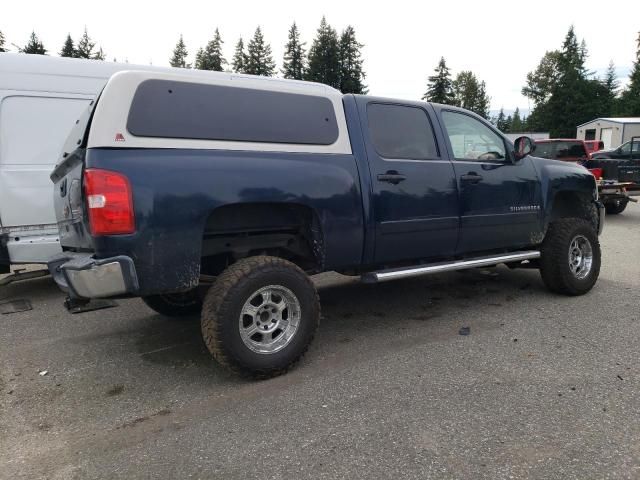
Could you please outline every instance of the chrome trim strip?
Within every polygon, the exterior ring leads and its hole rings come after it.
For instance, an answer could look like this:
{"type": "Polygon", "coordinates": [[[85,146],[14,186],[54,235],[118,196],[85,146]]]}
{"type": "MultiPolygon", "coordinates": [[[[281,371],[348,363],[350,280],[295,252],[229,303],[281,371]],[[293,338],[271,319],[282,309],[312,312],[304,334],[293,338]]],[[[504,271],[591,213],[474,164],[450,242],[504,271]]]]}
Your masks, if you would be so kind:
{"type": "Polygon", "coordinates": [[[540,258],[540,251],[525,251],[508,254],[496,256],[483,257],[467,260],[459,260],[451,262],[443,262],[424,266],[389,270],[364,274],[361,278],[363,282],[379,282],[396,279],[445,272],[479,267],[496,265],[502,263],[515,262],[540,258]]]}

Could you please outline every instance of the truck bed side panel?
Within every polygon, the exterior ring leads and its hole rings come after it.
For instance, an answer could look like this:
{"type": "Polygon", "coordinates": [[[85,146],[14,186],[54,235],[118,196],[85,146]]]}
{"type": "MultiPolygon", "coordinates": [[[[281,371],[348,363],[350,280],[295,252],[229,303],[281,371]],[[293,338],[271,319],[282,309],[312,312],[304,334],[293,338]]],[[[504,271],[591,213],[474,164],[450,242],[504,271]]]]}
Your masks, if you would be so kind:
{"type": "Polygon", "coordinates": [[[121,172],[129,178],[133,190],[136,225],[136,234],[99,237],[94,238],[94,248],[98,259],[114,255],[129,255],[134,260],[139,277],[141,294],[188,288],[198,282],[202,239],[206,219],[215,208],[225,205],[262,202],[293,203],[310,207],[319,215],[325,249],[325,269],[354,267],[361,263],[364,231],[361,193],[357,166],[353,155],[282,153],[238,151],[171,149],[88,149],[85,165],[89,168],[99,168],[121,172]]]}

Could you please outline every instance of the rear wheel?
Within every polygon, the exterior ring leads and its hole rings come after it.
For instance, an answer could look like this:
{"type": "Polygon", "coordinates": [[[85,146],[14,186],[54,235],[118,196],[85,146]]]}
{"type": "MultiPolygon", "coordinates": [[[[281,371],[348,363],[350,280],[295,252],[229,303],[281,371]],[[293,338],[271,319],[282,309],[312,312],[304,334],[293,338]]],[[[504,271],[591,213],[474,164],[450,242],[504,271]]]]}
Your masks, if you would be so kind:
{"type": "Polygon", "coordinates": [[[202,312],[202,331],[205,344],[218,362],[239,374],[254,378],[267,378],[284,373],[299,361],[308,348],[318,327],[320,318],[320,305],[315,287],[308,276],[298,267],[292,263],[276,257],[258,256],[241,260],[227,268],[217,279],[207,293],[202,312]]]}
{"type": "Polygon", "coordinates": [[[601,253],[597,235],[590,222],[575,218],[563,218],[552,223],[547,232],[541,249],[540,270],[543,281],[549,290],[566,295],[581,295],[587,293],[595,284],[599,275],[601,260],[601,253]]]}
{"type": "Polygon", "coordinates": [[[609,202],[605,203],[605,210],[607,214],[612,215],[619,214],[623,212],[627,207],[628,201],[624,200],[615,200],[617,201],[609,202]]]}
{"type": "Polygon", "coordinates": [[[192,316],[200,313],[202,306],[202,301],[197,288],[186,292],[142,297],[143,302],[150,308],[160,314],[171,317],[179,317],[192,316]]]}

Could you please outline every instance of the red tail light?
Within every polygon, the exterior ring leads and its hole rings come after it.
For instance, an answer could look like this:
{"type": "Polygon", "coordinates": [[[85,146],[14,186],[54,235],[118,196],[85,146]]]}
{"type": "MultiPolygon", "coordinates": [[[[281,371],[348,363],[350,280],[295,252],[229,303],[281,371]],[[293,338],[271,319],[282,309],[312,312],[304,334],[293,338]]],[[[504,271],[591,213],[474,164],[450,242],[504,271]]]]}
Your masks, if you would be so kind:
{"type": "Polygon", "coordinates": [[[131,189],[128,179],[124,175],[110,171],[98,169],[86,169],[84,175],[84,184],[91,234],[95,236],[122,234],[132,234],[135,230],[135,219],[131,189]]]}
{"type": "Polygon", "coordinates": [[[602,179],[603,171],[603,169],[601,168],[594,168],[588,170],[593,174],[596,179],[597,180],[598,180],[602,179]]]}

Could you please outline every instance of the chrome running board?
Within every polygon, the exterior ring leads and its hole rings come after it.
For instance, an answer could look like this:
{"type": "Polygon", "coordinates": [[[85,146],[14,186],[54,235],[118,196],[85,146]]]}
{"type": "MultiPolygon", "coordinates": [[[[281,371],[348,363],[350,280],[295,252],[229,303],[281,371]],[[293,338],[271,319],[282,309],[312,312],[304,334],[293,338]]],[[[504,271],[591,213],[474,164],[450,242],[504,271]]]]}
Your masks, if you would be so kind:
{"type": "Polygon", "coordinates": [[[496,265],[502,263],[520,262],[522,261],[536,259],[540,257],[540,251],[523,251],[493,256],[488,256],[462,260],[457,260],[449,262],[442,262],[424,265],[384,270],[376,272],[370,272],[366,273],[361,276],[361,281],[365,283],[375,283],[390,280],[444,272],[496,265]]]}

